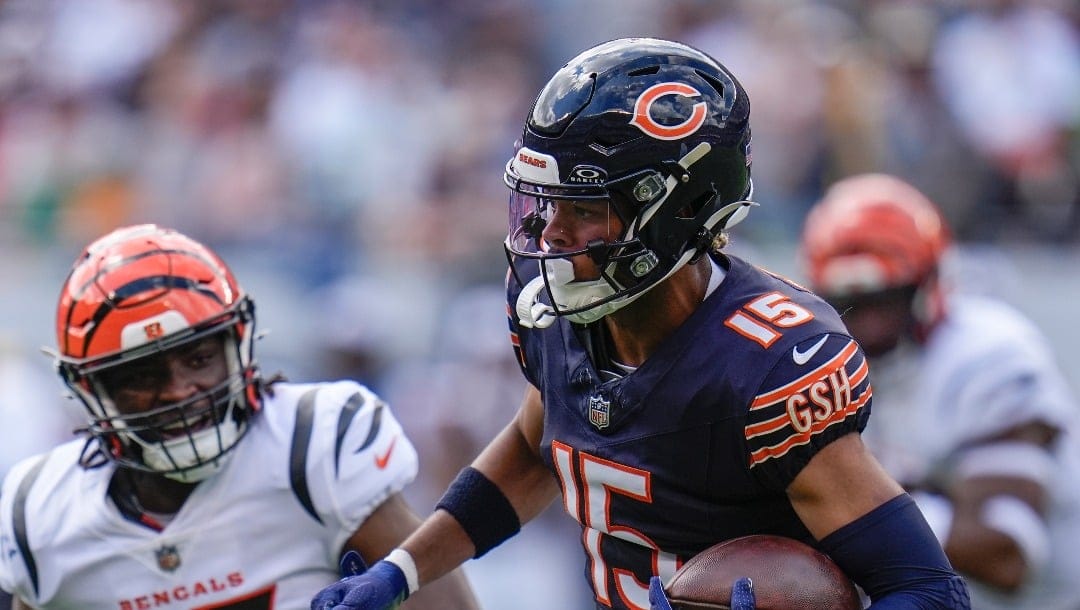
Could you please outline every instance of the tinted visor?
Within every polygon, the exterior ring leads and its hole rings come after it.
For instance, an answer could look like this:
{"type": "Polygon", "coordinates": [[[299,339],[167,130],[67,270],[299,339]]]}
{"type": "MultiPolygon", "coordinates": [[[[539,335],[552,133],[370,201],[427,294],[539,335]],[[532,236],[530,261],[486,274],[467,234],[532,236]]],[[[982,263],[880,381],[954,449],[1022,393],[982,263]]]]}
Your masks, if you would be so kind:
{"type": "Polygon", "coordinates": [[[532,192],[511,191],[509,203],[509,222],[506,246],[513,254],[527,256],[574,256],[589,251],[589,243],[599,240],[608,245],[616,243],[619,237],[621,223],[610,201],[605,198],[566,198],[564,189],[547,189],[534,185],[532,192]],[[573,241],[568,245],[551,244],[545,237],[545,232],[553,223],[557,224],[551,229],[573,241]]]}

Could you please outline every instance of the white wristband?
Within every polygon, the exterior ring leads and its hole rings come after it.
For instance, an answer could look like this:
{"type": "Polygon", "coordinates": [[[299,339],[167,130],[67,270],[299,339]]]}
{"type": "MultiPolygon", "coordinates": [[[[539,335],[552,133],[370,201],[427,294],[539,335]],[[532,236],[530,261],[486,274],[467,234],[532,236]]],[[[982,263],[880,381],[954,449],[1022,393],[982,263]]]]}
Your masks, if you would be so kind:
{"type": "Polygon", "coordinates": [[[940,544],[944,547],[950,533],[953,517],[953,508],[948,499],[943,496],[926,492],[915,492],[911,495],[940,544]]]}
{"type": "Polygon", "coordinates": [[[1034,566],[1040,566],[1048,561],[1051,553],[1051,538],[1044,520],[1030,505],[1016,497],[1002,494],[989,498],[983,505],[980,517],[984,525],[1011,537],[1020,548],[1027,562],[1034,566]]]}
{"type": "Polygon", "coordinates": [[[400,548],[395,548],[386,556],[384,560],[394,564],[400,568],[405,576],[410,596],[419,589],[419,581],[417,568],[414,559],[408,551],[400,548]]]}

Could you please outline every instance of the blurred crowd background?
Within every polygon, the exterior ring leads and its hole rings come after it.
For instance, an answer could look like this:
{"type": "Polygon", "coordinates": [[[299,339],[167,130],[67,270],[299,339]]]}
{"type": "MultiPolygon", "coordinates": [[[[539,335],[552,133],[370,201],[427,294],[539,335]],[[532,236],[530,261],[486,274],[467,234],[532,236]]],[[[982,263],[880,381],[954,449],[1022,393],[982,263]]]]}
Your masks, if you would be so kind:
{"type": "MultiPolygon", "coordinates": [[[[387,398],[420,448],[423,474],[411,497],[425,514],[445,484],[514,413],[523,387],[506,335],[502,290],[507,193],[500,175],[534,96],[550,75],[577,52],[607,39],[631,35],[669,37],[704,49],[734,71],[751,95],[757,210],[732,234],[734,252],[800,280],[795,244],[806,209],[833,179],[861,171],[892,171],[923,189],[945,210],[965,255],[959,277],[972,288],[1000,293],[1034,317],[1064,352],[1067,371],[1080,380],[1077,315],[1080,292],[1080,7],[1074,0],[461,0],[4,0],[0,7],[0,474],[16,459],[68,437],[82,416],[37,348],[54,343],[53,316],[58,290],[74,257],[86,242],[119,225],[149,221],[179,229],[219,250],[257,301],[260,327],[269,332],[257,348],[263,367],[299,381],[349,376],[367,383],[387,398]]],[[[587,607],[573,523],[551,510],[518,541],[469,566],[482,598],[492,608],[587,607]]]]}

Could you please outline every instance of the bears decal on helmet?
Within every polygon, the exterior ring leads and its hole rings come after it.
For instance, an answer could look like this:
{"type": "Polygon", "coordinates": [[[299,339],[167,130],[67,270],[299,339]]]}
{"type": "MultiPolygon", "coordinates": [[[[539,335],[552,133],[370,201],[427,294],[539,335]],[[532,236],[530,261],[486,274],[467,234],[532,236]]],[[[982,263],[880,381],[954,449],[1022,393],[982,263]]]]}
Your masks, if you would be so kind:
{"type": "Polygon", "coordinates": [[[666,82],[654,85],[645,90],[637,99],[634,106],[634,115],[630,123],[639,128],[646,134],[652,137],[663,140],[676,140],[692,135],[704,124],[707,113],[707,104],[703,102],[698,102],[693,105],[691,115],[683,122],[673,125],[662,125],[652,118],[652,108],[663,96],[676,95],[693,98],[697,98],[702,95],[699,91],[691,86],[677,82],[666,82]]]}

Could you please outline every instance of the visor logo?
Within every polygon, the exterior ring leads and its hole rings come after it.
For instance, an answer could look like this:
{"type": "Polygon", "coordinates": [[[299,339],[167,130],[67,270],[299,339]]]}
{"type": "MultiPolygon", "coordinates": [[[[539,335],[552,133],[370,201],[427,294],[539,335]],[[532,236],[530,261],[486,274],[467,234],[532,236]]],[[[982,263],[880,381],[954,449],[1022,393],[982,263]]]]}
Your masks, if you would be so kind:
{"type": "Polygon", "coordinates": [[[568,183],[583,184],[602,184],[608,179],[605,171],[599,168],[592,166],[577,166],[572,171],[567,180],[568,183]]]}
{"type": "Polygon", "coordinates": [[[700,97],[701,93],[693,87],[682,83],[672,82],[666,82],[654,85],[642,92],[635,102],[634,109],[634,115],[630,123],[651,137],[662,140],[674,140],[684,138],[693,134],[704,124],[707,113],[707,106],[705,102],[699,102],[693,105],[691,115],[684,121],[675,125],[663,125],[655,121],[651,116],[652,107],[660,98],[670,95],[677,95],[690,98],[700,97]]]}

